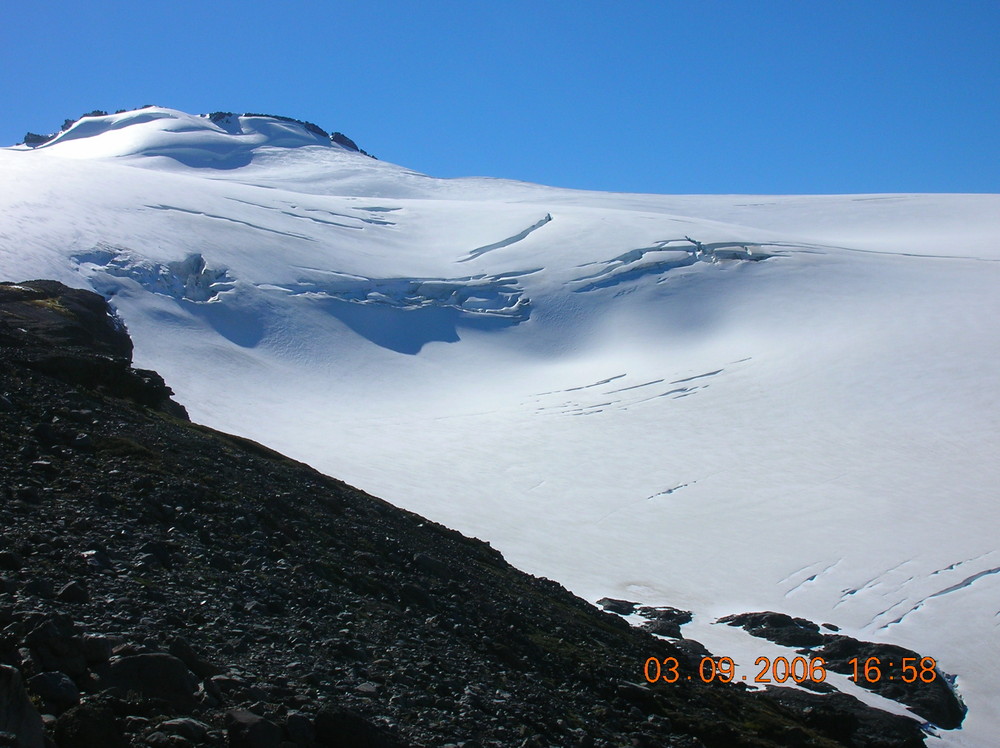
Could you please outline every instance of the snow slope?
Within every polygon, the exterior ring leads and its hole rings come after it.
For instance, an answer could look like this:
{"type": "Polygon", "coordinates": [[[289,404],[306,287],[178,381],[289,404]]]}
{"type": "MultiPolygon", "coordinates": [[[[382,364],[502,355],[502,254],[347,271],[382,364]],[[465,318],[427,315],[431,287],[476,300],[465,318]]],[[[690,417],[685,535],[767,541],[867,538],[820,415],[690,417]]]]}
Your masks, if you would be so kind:
{"type": "Polygon", "coordinates": [[[160,371],[196,420],[256,439],[406,508],[490,541],[516,566],[557,580],[591,601],[607,595],[692,609],[698,614],[689,634],[749,667],[773,645],[710,622],[727,613],[773,609],[836,625],[859,638],[897,643],[934,657],[955,682],[970,712],[962,729],[942,734],[941,745],[988,746],[1000,727],[1000,676],[990,656],[1000,651],[1000,505],[1000,395],[1000,195],[664,196],[580,192],[493,179],[436,179],[341,148],[299,124],[262,117],[205,118],[150,107],[113,116],[85,118],[42,147],[0,149],[0,278],[53,278],[110,295],[135,339],[137,365],[160,371]]]}

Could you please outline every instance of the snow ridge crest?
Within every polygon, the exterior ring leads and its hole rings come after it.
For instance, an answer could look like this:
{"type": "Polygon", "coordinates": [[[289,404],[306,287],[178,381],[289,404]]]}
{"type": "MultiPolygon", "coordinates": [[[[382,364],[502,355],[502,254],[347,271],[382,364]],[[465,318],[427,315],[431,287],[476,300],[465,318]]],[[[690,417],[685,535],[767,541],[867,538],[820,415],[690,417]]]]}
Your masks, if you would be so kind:
{"type": "Polygon", "coordinates": [[[133,156],[166,156],[192,167],[236,168],[248,164],[256,150],[263,147],[290,148],[317,146],[368,155],[350,138],[339,132],[330,134],[313,123],[285,116],[250,113],[215,112],[203,115],[191,115],[178,110],[150,106],[139,109],[108,114],[101,111],[94,111],[74,121],[66,120],[60,132],[50,135],[26,134],[21,149],[46,150],[59,155],[80,158],[99,158],[133,156]]]}

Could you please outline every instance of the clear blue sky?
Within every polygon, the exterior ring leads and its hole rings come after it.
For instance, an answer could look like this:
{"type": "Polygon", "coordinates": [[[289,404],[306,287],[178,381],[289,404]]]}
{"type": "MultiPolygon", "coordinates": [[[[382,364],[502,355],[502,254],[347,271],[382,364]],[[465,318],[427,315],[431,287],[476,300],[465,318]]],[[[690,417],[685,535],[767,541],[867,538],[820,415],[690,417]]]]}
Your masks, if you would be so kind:
{"type": "Polygon", "coordinates": [[[437,176],[501,176],[568,187],[659,193],[1000,192],[1000,0],[643,0],[343,1],[173,0],[164,3],[66,0],[60,3],[15,3],[0,24],[0,144],[14,144],[28,131],[50,132],[87,110],[133,108],[149,103],[200,113],[218,110],[276,113],[312,121],[326,129],[343,131],[380,158],[437,176]]]}

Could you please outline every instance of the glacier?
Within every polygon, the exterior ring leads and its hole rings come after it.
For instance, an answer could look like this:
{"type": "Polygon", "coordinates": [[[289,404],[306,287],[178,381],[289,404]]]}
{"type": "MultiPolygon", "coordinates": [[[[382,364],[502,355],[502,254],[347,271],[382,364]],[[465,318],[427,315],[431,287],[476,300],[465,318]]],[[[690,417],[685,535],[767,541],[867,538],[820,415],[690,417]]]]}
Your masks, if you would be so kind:
{"type": "MultiPolygon", "coordinates": [[[[929,745],[987,746],[1000,728],[1000,676],[990,659],[1000,635],[999,459],[1000,427],[1000,195],[681,196],[585,192],[490,178],[439,179],[362,155],[298,123],[260,116],[214,118],[154,107],[80,121],[42,146],[0,148],[0,273],[7,281],[49,277],[108,296],[134,338],[136,365],[160,371],[196,422],[249,437],[410,510],[490,542],[518,567],[556,580],[588,600],[615,597],[695,611],[684,633],[746,669],[778,648],[713,621],[726,614],[770,609],[835,625],[856,638],[900,644],[935,658],[970,710],[961,730],[939,732],[929,745]]],[[[840,679],[835,685],[885,709],[901,709],[840,679]]]]}

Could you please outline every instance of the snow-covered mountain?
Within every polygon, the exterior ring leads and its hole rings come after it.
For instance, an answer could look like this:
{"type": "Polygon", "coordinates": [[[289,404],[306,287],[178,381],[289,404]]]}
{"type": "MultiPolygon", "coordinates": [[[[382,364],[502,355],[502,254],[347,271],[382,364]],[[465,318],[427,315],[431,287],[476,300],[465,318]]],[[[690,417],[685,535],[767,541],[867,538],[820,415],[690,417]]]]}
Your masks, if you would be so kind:
{"type": "MultiPolygon", "coordinates": [[[[160,371],[195,420],[258,440],[408,509],[489,541],[520,568],[555,579],[591,601],[606,596],[692,609],[697,615],[684,633],[747,668],[781,648],[712,621],[725,614],[769,609],[834,624],[857,638],[897,643],[936,658],[970,709],[962,729],[942,734],[942,745],[988,745],[1000,728],[1000,673],[991,659],[1000,638],[1000,396],[1000,195],[664,196],[582,192],[486,178],[440,180],[370,158],[302,123],[263,116],[192,116],[170,109],[150,108],[108,116],[85,117],[44,145],[0,149],[0,278],[52,278],[109,295],[135,340],[137,365],[160,371]]],[[[837,685],[885,708],[897,708],[839,678],[837,685]]]]}

